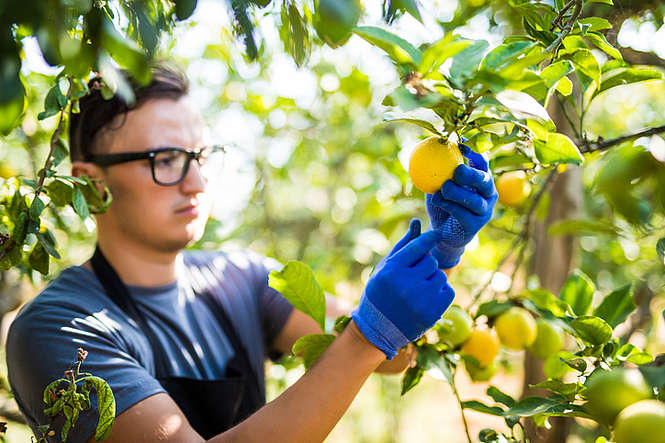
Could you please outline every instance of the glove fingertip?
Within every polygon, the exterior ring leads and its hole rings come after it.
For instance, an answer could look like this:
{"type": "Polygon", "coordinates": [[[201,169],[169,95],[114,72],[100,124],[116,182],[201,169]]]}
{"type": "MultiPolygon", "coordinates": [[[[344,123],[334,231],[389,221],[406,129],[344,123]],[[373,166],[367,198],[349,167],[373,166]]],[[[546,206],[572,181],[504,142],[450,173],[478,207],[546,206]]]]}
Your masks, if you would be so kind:
{"type": "Polygon", "coordinates": [[[416,218],[417,219],[412,219],[410,223],[409,230],[410,235],[409,236],[410,240],[412,240],[420,235],[421,231],[421,224],[420,220],[416,218]]]}

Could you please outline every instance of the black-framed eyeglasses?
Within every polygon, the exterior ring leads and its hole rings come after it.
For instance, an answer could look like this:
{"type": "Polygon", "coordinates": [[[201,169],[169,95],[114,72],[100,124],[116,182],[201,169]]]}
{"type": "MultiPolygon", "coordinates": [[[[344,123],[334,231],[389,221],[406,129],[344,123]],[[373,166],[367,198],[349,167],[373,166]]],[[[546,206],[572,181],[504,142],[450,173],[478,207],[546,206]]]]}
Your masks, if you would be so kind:
{"type": "Polygon", "coordinates": [[[196,160],[203,171],[204,176],[208,176],[211,169],[215,169],[221,166],[220,162],[212,160],[223,156],[226,151],[225,147],[221,145],[212,145],[192,150],[178,147],[163,147],[148,151],[92,155],[86,160],[100,166],[108,166],[141,160],[149,160],[153,179],[156,184],[164,186],[176,185],[182,181],[188,172],[191,160],[196,160]]]}

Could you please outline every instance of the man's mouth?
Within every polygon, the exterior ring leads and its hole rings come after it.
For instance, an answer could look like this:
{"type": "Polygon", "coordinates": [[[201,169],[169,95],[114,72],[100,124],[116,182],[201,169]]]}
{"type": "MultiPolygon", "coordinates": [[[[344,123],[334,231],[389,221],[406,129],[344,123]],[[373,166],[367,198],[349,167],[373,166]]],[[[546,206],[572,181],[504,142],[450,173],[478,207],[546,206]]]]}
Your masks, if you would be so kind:
{"type": "Polygon", "coordinates": [[[183,215],[198,216],[199,212],[199,204],[197,203],[192,203],[181,207],[175,211],[178,214],[183,215]]]}

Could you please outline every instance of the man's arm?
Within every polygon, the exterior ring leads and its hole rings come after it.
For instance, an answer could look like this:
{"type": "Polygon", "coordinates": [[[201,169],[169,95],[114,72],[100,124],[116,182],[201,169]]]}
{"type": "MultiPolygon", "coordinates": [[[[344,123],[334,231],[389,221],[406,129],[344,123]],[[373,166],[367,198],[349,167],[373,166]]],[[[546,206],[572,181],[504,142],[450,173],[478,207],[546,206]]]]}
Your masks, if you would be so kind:
{"type": "MultiPolygon", "coordinates": [[[[282,354],[290,354],[293,345],[300,337],[311,334],[319,334],[323,332],[317,322],[301,311],[294,309],[290,315],[282,330],[273,343],[273,347],[282,354]]],[[[380,364],[376,370],[377,373],[388,374],[395,374],[403,372],[414,359],[416,355],[411,346],[401,350],[398,355],[391,360],[385,360],[380,364]]],[[[347,303],[342,302],[331,295],[326,294],[326,312],[330,318],[336,318],[342,315],[350,315],[353,306],[347,303]]]]}
{"type": "MultiPolygon", "coordinates": [[[[329,348],[299,380],[282,394],[241,423],[224,433],[212,438],[209,442],[246,442],[251,441],[322,442],[345,412],[367,378],[385,358],[385,354],[367,341],[353,321],[344,332],[333,342],[329,348]]],[[[129,408],[117,417],[111,432],[106,441],[110,443],[124,443],[128,441],[155,442],[200,442],[205,441],[190,425],[181,410],[167,394],[158,394],[147,398],[129,408]]],[[[95,442],[93,436],[88,442],[95,442]]]]}

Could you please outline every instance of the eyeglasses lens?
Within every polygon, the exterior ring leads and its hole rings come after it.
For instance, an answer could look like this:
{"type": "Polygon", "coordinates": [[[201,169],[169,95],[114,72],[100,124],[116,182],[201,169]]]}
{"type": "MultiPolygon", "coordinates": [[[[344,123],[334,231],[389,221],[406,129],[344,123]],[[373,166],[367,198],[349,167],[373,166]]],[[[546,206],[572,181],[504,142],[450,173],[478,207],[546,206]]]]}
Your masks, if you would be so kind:
{"type": "Polygon", "coordinates": [[[154,177],[157,182],[168,185],[175,183],[181,180],[188,162],[188,156],[186,152],[179,151],[173,150],[175,151],[163,151],[156,154],[154,160],[154,177]]]}

